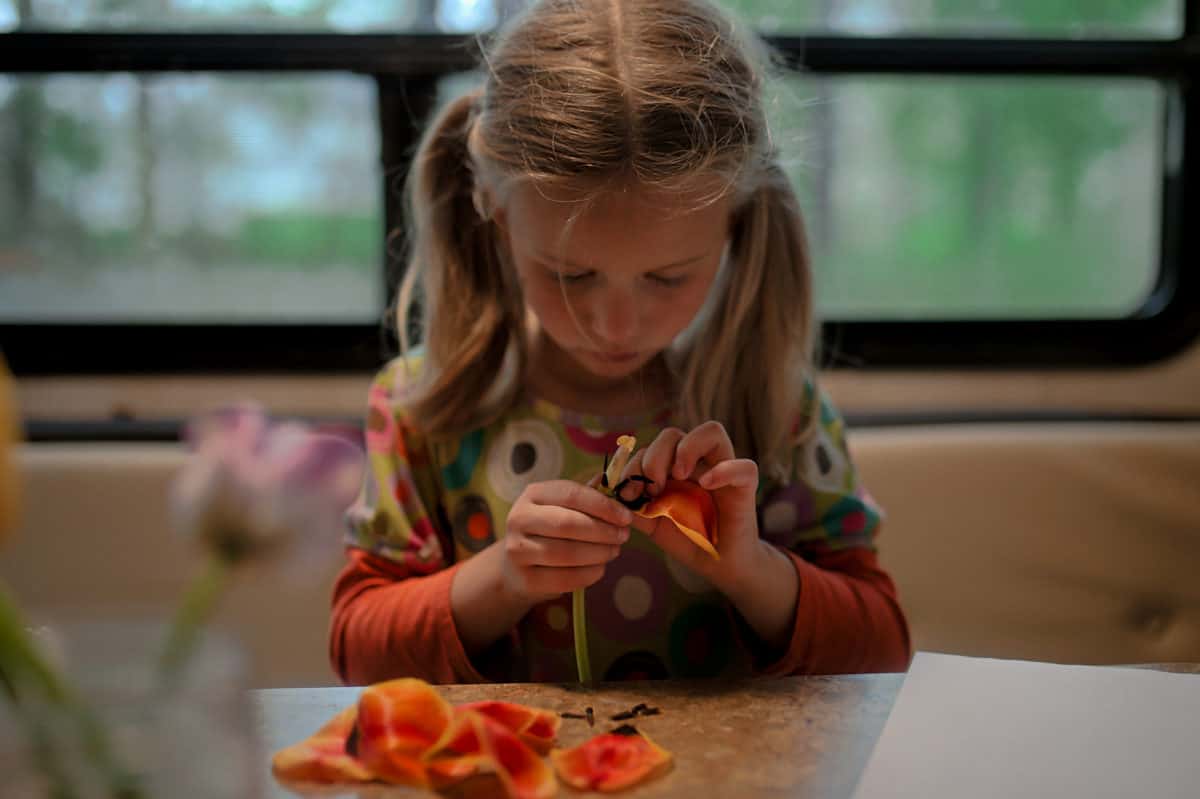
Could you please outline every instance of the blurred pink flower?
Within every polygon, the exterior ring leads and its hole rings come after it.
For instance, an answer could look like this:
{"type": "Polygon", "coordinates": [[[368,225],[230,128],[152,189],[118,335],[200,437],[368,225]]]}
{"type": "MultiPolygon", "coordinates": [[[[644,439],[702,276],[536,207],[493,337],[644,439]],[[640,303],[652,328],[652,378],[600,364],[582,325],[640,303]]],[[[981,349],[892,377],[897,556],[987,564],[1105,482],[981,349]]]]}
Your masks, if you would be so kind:
{"type": "Polygon", "coordinates": [[[322,432],[300,422],[273,420],[255,404],[240,404],[195,418],[187,425],[186,438],[192,453],[171,487],[170,506],[175,529],[204,543],[214,554],[230,563],[295,546],[310,552],[340,542],[344,514],[360,491],[364,465],[363,450],[344,435],[322,432]]]}

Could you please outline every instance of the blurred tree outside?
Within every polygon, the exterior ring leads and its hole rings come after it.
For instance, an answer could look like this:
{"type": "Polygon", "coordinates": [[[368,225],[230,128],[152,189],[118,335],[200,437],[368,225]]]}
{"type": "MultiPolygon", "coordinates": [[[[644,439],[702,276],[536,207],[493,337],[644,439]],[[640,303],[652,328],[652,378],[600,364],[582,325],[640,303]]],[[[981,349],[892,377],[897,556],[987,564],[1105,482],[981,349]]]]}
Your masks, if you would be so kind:
{"type": "MultiPolygon", "coordinates": [[[[0,315],[56,318],[63,314],[104,319],[201,318],[375,319],[380,311],[383,234],[378,128],[372,82],[359,76],[132,75],[0,77],[0,315]]],[[[1156,278],[1164,92],[1150,80],[1118,79],[819,76],[792,74],[772,82],[770,104],[782,157],[800,192],[813,240],[822,310],[835,318],[962,318],[1040,316],[1120,316],[1137,308],[1156,278]]],[[[519,7],[523,0],[0,0],[0,27],[158,29],[470,30],[493,24],[519,7]]],[[[1180,0],[997,0],[984,6],[949,0],[723,0],[757,30],[874,33],[931,31],[959,35],[1169,35],[1181,17],[1180,0]]]]}
{"type": "MultiPolygon", "coordinates": [[[[1131,79],[824,76],[792,75],[771,84],[774,131],[810,222],[820,303],[827,317],[848,318],[1118,317],[1139,309],[1158,277],[1163,91],[1152,81],[1131,79]]],[[[902,9],[916,28],[931,20],[969,32],[978,7],[951,0],[803,0],[724,0],[746,20],[772,29],[835,28],[851,19],[872,30],[895,25],[902,9]]],[[[1013,33],[1066,31],[1100,25],[1136,30],[1143,25],[1166,27],[1182,10],[1172,0],[1004,0],[989,4],[984,27],[1013,33]]]]}

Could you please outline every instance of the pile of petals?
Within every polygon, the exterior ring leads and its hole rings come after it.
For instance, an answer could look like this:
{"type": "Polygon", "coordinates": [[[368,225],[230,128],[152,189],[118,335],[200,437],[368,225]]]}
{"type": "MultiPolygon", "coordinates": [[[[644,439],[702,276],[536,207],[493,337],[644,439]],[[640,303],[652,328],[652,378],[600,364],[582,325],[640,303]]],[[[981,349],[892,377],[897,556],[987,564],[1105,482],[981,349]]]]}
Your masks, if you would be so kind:
{"type": "Polygon", "coordinates": [[[670,765],[670,755],[636,732],[602,734],[573,749],[552,751],[561,720],[554,712],[506,702],[489,701],[450,706],[432,686],[418,679],[404,678],[372,685],[363,691],[357,704],[342,711],[311,737],[276,753],[272,765],[276,778],[285,783],[340,783],[377,781],[472,795],[503,796],[509,799],[542,799],[558,793],[554,772],[542,757],[549,753],[562,780],[573,787],[586,787],[596,790],[621,790],[663,772],[670,765]]]}

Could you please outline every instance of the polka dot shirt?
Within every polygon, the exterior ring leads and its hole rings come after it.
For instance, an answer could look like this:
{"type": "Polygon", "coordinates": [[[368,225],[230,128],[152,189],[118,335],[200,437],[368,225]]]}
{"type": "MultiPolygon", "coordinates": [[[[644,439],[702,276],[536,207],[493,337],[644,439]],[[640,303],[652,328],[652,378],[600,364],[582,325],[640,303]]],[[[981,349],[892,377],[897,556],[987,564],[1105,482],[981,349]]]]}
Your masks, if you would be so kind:
{"type": "MultiPolygon", "coordinates": [[[[348,545],[387,559],[412,575],[430,574],[478,553],[503,536],[508,511],[528,483],[562,478],[584,482],[598,474],[620,435],[632,434],[645,444],[673,421],[669,410],[636,416],[604,417],[575,413],[537,398],[524,398],[492,425],[466,433],[455,441],[432,445],[414,430],[401,407],[405,389],[418,362],[395,360],[377,375],[370,388],[366,435],[370,470],[360,497],[349,513],[348,545]]],[[[619,557],[608,565],[604,579],[586,590],[588,637],[593,676],[600,679],[708,678],[752,673],[754,658],[745,627],[725,597],[702,578],[663,554],[649,539],[635,531],[619,557]]],[[[791,480],[784,484],[763,483],[759,489],[759,530],[765,539],[804,558],[849,547],[872,548],[881,513],[859,483],[847,452],[842,420],[822,396],[820,423],[813,436],[795,449],[791,480]]],[[[575,678],[570,594],[537,605],[517,626],[502,679],[568,683],[575,678]]]]}

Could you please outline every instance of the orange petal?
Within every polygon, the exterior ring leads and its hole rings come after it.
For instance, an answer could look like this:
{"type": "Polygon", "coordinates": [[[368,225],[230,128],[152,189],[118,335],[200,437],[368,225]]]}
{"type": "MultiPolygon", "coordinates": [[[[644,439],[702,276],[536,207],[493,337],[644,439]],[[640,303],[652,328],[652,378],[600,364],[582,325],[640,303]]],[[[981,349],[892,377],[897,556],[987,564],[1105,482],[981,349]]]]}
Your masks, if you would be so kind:
{"type": "Polygon", "coordinates": [[[596,736],[580,745],[568,750],[553,750],[550,756],[560,779],[575,789],[608,792],[621,790],[654,778],[668,770],[673,756],[639,732],[627,734],[609,733],[596,736]]]}
{"type": "Polygon", "coordinates": [[[686,481],[668,480],[663,491],[637,513],[645,518],[665,516],[673,522],[679,530],[691,539],[694,543],[716,559],[721,559],[715,547],[718,540],[717,512],[711,494],[694,482],[686,481]]]}
{"type": "Polygon", "coordinates": [[[409,785],[428,786],[428,778],[421,758],[442,737],[450,723],[453,709],[432,686],[419,679],[403,678],[380,683],[366,688],[360,696],[358,706],[359,756],[363,764],[379,778],[390,782],[409,785]]]}
{"type": "Polygon", "coordinates": [[[358,709],[352,706],[341,712],[308,739],[278,751],[272,759],[272,771],[279,780],[325,783],[360,782],[373,780],[373,774],[346,750],[346,742],[354,727],[358,709]]]}
{"type": "Polygon", "coordinates": [[[557,787],[553,772],[538,755],[522,742],[518,736],[503,724],[476,711],[459,709],[443,737],[426,755],[426,767],[433,786],[439,790],[462,785],[468,795],[501,795],[510,799],[547,799],[556,795],[557,787]]]}
{"type": "Polygon", "coordinates": [[[517,735],[539,755],[546,755],[554,744],[561,721],[557,713],[547,710],[514,703],[498,701],[482,701],[459,705],[458,710],[478,712],[502,724],[517,735]]]}

